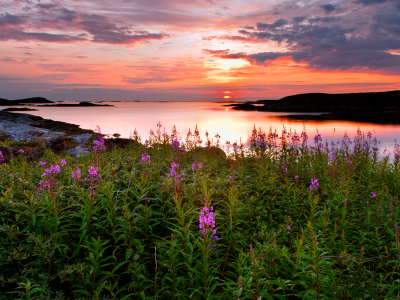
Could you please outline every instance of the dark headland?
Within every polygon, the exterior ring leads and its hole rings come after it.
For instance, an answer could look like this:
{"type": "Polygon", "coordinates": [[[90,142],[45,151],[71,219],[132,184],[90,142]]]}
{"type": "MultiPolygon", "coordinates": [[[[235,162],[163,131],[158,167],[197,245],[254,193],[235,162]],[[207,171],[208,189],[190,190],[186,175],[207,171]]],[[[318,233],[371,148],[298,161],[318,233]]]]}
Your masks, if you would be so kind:
{"type": "Polygon", "coordinates": [[[78,102],[80,103],[68,104],[52,104],[38,105],[41,106],[49,106],[66,107],[86,107],[103,106],[112,106],[114,105],[104,104],[96,104],[88,102],[78,102]]]}
{"type": "Polygon", "coordinates": [[[54,103],[54,102],[42,97],[34,97],[30,98],[14,100],[9,100],[1,98],[0,99],[0,106],[9,106],[25,104],[39,104],[50,103],[54,103]]]}
{"type": "Polygon", "coordinates": [[[231,104],[232,109],[250,111],[312,113],[322,113],[318,115],[286,115],[281,117],[300,120],[343,120],[363,122],[384,123],[384,124],[395,123],[400,123],[400,91],[390,91],[386,92],[366,93],[331,94],[317,93],[299,94],[285,97],[279,100],[260,100],[253,102],[239,103],[231,104]]]}

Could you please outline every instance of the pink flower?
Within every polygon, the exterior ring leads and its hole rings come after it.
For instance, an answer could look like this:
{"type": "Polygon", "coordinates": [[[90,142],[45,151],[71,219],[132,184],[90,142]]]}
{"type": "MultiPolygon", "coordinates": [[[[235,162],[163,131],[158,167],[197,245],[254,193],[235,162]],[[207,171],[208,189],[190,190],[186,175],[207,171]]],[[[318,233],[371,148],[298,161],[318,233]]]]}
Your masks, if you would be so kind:
{"type": "Polygon", "coordinates": [[[24,153],[24,151],[25,150],[21,149],[17,152],[22,153],[24,153]]]}

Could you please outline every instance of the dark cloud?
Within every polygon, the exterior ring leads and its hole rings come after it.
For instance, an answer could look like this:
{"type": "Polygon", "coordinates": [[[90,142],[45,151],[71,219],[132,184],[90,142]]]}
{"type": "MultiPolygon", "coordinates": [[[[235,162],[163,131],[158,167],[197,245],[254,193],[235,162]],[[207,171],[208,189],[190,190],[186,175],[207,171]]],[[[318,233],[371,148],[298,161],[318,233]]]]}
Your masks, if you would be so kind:
{"type": "Polygon", "coordinates": [[[247,60],[250,64],[259,65],[267,65],[267,63],[277,59],[278,58],[283,57],[287,57],[291,55],[291,53],[266,52],[261,53],[247,55],[246,53],[235,53],[229,54],[213,55],[220,58],[229,59],[240,59],[247,60]]]}
{"type": "Polygon", "coordinates": [[[98,15],[84,15],[81,22],[79,22],[79,27],[83,29],[92,35],[92,41],[97,43],[118,44],[131,44],[142,41],[151,40],[160,40],[164,38],[169,36],[168,34],[152,33],[145,31],[133,31],[126,27],[119,27],[115,24],[109,21],[106,17],[98,15]]]}
{"type": "Polygon", "coordinates": [[[293,20],[294,22],[299,23],[300,23],[307,19],[307,16],[301,16],[297,17],[294,17],[293,20]]]}
{"type": "Polygon", "coordinates": [[[379,4],[387,2],[389,0],[357,0],[353,2],[355,3],[367,5],[374,4],[379,4]]]}
{"type": "Polygon", "coordinates": [[[227,59],[243,59],[254,65],[265,65],[274,60],[283,57],[289,57],[297,63],[306,63],[309,68],[319,70],[345,70],[382,71],[389,74],[400,74],[400,55],[395,55],[395,50],[400,50],[400,15],[396,13],[386,13],[374,14],[368,31],[364,31],[361,36],[359,27],[344,27],[334,23],[339,20],[335,17],[317,17],[309,18],[305,24],[301,22],[307,20],[303,17],[289,21],[282,19],[278,20],[271,24],[257,23],[256,29],[238,30],[240,35],[226,36],[214,36],[207,39],[230,40],[255,43],[266,43],[275,42],[287,48],[287,52],[263,52],[250,54],[241,52],[237,53],[227,51],[219,53],[207,52],[212,55],[227,59]]]}
{"type": "Polygon", "coordinates": [[[52,34],[36,32],[25,32],[21,30],[4,30],[0,32],[0,40],[12,40],[21,41],[34,40],[48,42],[68,42],[66,43],[73,42],[82,41],[87,40],[77,36],[72,36],[61,34],[52,34]]]}
{"type": "Polygon", "coordinates": [[[280,19],[271,24],[261,23],[262,22],[257,23],[257,30],[261,31],[270,30],[276,29],[288,24],[289,22],[285,19],[281,18],[283,19],[280,19]]]}
{"type": "Polygon", "coordinates": [[[399,11],[400,9],[400,0],[397,0],[395,6],[396,4],[396,7],[399,11]]]}
{"type": "Polygon", "coordinates": [[[58,6],[52,3],[38,3],[35,5],[37,8],[44,9],[52,9],[57,7],[58,6]]]}
{"type": "Polygon", "coordinates": [[[178,79],[166,78],[159,77],[147,78],[132,78],[126,77],[121,81],[133,84],[150,83],[170,82],[177,80],[178,79]]]}
{"type": "Polygon", "coordinates": [[[25,23],[25,20],[21,17],[16,15],[8,14],[10,13],[7,13],[0,15],[0,28],[7,28],[14,25],[20,25],[25,23]]]}
{"type": "Polygon", "coordinates": [[[0,40],[13,40],[22,41],[33,40],[49,42],[63,42],[67,43],[83,41],[89,41],[97,43],[118,44],[132,44],[145,41],[154,40],[159,40],[170,36],[164,33],[151,33],[145,30],[137,31],[133,31],[129,26],[118,26],[114,23],[104,16],[93,14],[80,14],[69,9],[48,4],[39,4],[36,6],[43,10],[51,10],[50,14],[45,13],[40,19],[38,23],[34,19],[24,18],[21,16],[13,15],[6,13],[0,16],[0,28],[4,28],[0,32],[0,40]],[[85,32],[76,33],[76,35],[66,34],[58,34],[42,32],[47,29],[57,29],[61,31],[69,31],[84,30],[85,32]],[[29,24],[26,20],[30,20],[29,24]]]}
{"type": "Polygon", "coordinates": [[[334,5],[330,4],[322,4],[321,7],[324,11],[327,15],[328,14],[335,10],[337,8],[334,5]]]}

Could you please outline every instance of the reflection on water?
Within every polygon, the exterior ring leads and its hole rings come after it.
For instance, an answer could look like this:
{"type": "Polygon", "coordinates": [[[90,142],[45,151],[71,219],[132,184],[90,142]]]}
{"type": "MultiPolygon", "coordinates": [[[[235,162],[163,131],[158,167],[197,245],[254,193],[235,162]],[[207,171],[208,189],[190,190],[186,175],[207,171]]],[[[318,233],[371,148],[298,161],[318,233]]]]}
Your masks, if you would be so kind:
{"type": "Polygon", "coordinates": [[[305,121],[291,120],[278,117],[280,115],[287,115],[287,113],[244,111],[236,111],[219,103],[194,102],[109,102],[115,107],[37,107],[38,111],[32,111],[27,113],[50,119],[77,124],[86,129],[95,129],[98,124],[103,133],[111,134],[118,133],[123,137],[129,137],[136,128],[143,140],[149,137],[150,129],[156,129],[159,120],[168,133],[175,124],[180,136],[185,136],[189,129],[194,129],[196,124],[202,136],[207,130],[212,138],[218,133],[221,137],[221,142],[224,143],[228,140],[232,143],[241,139],[243,143],[248,143],[251,132],[254,125],[267,132],[270,128],[277,131],[280,137],[283,125],[288,130],[295,131],[300,134],[304,124],[311,142],[318,129],[324,141],[341,138],[346,131],[350,137],[354,137],[359,126],[365,134],[369,131],[380,140],[381,150],[385,147],[392,151],[395,139],[400,140],[400,127],[396,125],[382,125],[342,121],[305,121]]]}

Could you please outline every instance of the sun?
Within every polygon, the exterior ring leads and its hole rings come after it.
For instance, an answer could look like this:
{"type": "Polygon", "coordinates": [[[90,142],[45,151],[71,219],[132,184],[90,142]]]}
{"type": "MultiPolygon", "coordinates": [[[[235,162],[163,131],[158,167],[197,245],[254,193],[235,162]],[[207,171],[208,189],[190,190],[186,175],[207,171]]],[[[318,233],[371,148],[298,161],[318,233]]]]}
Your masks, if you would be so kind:
{"type": "Polygon", "coordinates": [[[224,96],[223,98],[227,99],[231,98],[231,96],[224,96]]]}

